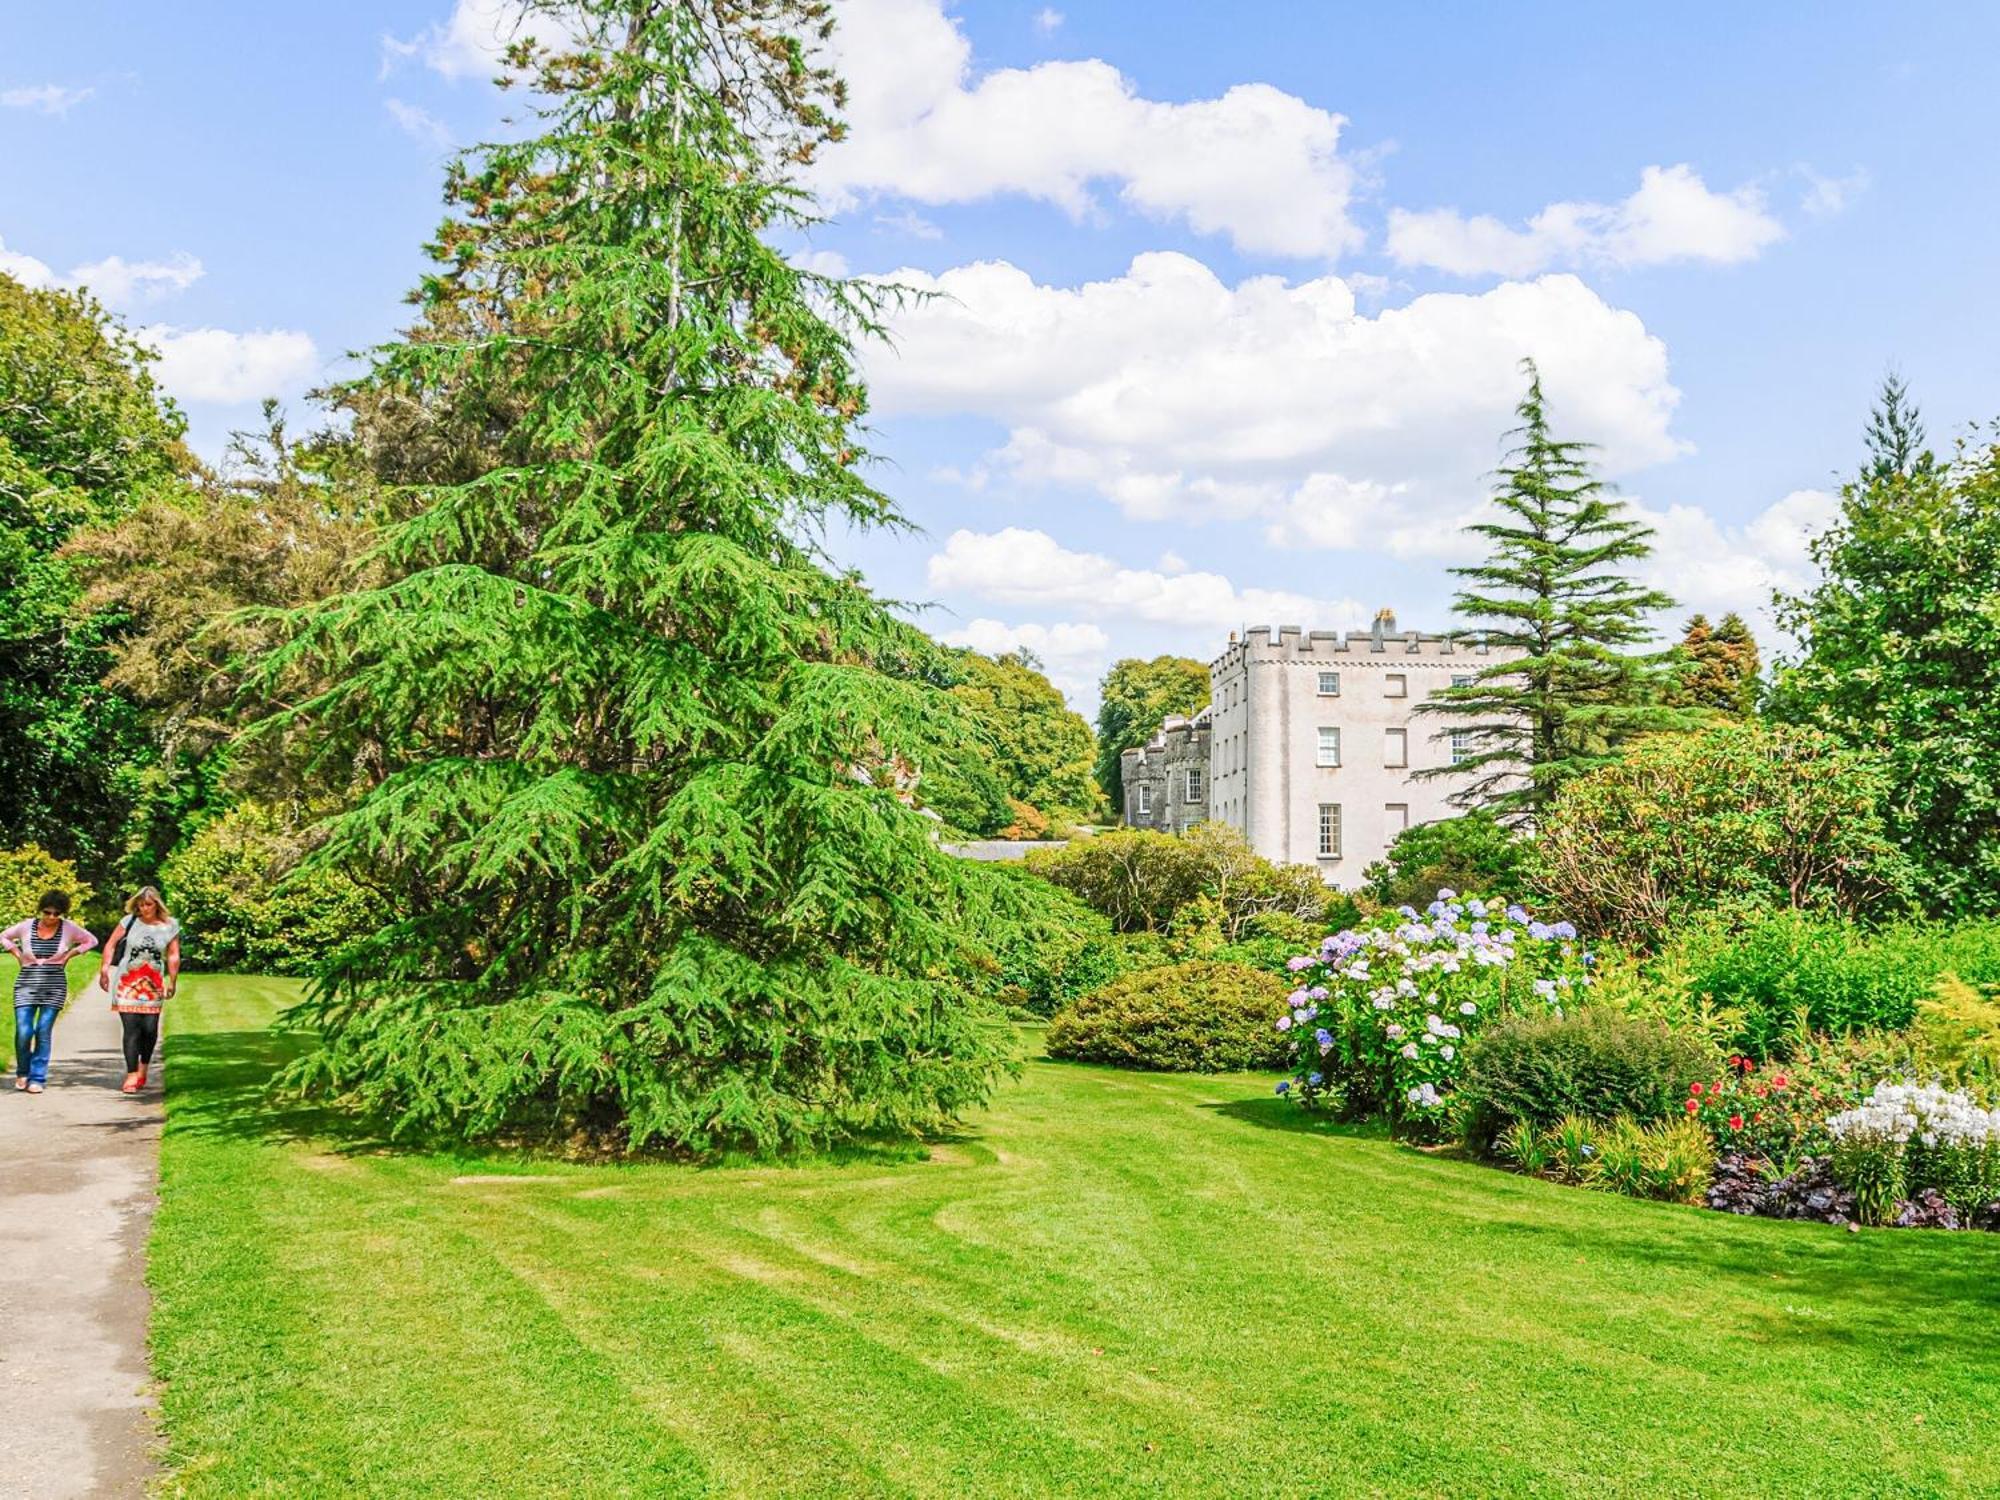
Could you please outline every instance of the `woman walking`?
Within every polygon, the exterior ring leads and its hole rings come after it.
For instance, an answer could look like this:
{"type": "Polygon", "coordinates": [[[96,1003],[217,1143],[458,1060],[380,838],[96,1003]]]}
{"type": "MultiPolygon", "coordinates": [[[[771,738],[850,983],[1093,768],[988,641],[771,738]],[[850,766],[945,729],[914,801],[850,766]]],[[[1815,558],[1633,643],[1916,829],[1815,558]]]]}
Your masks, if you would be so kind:
{"type": "Polygon", "coordinates": [[[16,1058],[15,1088],[35,1095],[44,1092],[50,1062],[54,1022],[67,1000],[66,963],[73,957],[97,946],[97,939],[85,929],[67,920],[70,904],[67,893],[51,889],[40,898],[38,916],[22,921],[0,934],[0,944],[15,955],[20,965],[14,991],[16,1058]]]}
{"type": "Polygon", "coordinates": [[[127,1075],[120,1089],[130,1095],[144,1088],[157,1044],[164,1004],[176,991],[180,964],[179,925],[167,910],[158,888],[146,885],[126,905],[127,914],[112,936],[97,981],[112,995],[112,1008],[120,1015],[127,1075]]]}

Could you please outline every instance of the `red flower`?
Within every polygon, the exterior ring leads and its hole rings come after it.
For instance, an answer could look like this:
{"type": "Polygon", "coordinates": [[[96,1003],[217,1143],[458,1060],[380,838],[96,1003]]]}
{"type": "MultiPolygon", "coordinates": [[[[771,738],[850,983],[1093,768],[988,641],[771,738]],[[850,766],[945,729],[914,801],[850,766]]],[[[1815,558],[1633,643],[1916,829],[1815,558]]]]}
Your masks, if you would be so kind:
{"type": "Polygon", "coordinates": [[[1731,1114],[1728,1120],[1728,1124],[1732,1130],[1740,1130],[1744,1124],[1742,1114],[1731,1114]]]}
{"type": "Polygon", "coordinates": [[[1690,1097],[1685,1103],[1686,1111],[1692,1114],[1698,1112],[1700,1108],[1699,1100],[1690,1097]]]}
{"type": "Polygon", "coordinates": [[[1773,1076],[1771,1082],[1773,1087],[1779,1089],[1787,1088],[1789,1081],[1787,1075],[1781,1072],[1773,1076]]]}
{"type": "Polygon", "coordinates": [[[1699,1081],[1695,1081],[1690,1084],[1690,1092],[1694,1097],[1698,1098],[1703,1095],[1704,1089],[1703,1084],[1699,1081]]]}

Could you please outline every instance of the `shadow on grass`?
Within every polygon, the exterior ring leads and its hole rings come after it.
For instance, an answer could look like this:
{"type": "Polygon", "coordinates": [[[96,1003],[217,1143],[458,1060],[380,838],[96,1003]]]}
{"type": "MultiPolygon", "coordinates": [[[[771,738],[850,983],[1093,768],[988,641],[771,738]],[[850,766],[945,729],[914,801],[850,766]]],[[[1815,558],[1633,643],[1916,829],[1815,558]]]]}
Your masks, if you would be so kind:
{"type": "Polygon", "coordinates": [[[692,1169],[880,1168],[928,1163],[940,1149],[970,1153],[975,1161],[992,1157],[977,1131],[962,1126],[911,1137],[864,1139],[823,1149],[762,1156],[730,1151],[698,1160],[665,1152],[624,1155],[581,1153],[524,1142],[468,1142],[418,1134],[392,1136],[380,1122],[350,1109],[273,1092],[271,1081],[288,1064],[316,1045],[309,1033],[256,1029],[177,1034],[173,1039],[172,1099],[168,1127],[176,1135],[265,1144],[309,1143],[317,1149],[340,1155],[397,1155],[445,1157],[455,1161],[528,1161],[599,1165],[669,1165],[692,1169]]]}
{"type": "Polygon", "coordinates": [[[1288,1099],[1271,1096],[1200,1104],[1202,1110],[1268,1130],[1322,1137],[1387,1141],[1390,1137],[1385,1127],[1377,1121],[1345,1122],[1307,1112],[1288,1099]]]}

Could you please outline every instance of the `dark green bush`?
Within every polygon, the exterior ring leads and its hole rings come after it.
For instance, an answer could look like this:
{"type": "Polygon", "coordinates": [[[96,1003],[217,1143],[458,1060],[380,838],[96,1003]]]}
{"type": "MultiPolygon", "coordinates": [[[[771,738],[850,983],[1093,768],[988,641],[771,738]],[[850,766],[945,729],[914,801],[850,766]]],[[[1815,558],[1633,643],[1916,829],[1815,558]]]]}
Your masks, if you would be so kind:
{"type": "Polygon", "coordinates": [[[1527,888],[1526,865],[1528,845],[1520,836],[1482,812],[1412,826],[1398,835],[1382,860],[1367,867],[1363,874],[1367,894],[1374,902],[1391,909],[1406,905],[1424,909],[1442,889],[1506,898],[1521,896],[1527,888]]]}
{"type": "Polygon", "coordinates": [[[264,803],[244,802],[210,822],[163,866],[160,880],[170,908],[181,924],[183,954],[190,969],[304,975],[336,948],[375,929],[384,918],[381,909],[357,884],[334,871],[297,872],[304,851],[300,836],[264,803]]]}
{"type": "Polygon", "coordinates": [[[1311,866],[1274,865],[1254,852],[1240,832],[1213,821],[1196,825],[1178,836],[1129,827],[1075,840],[1060,848],[1031,851],[1026,862],[1031,871],[1088,903],[1122,932],[1166,932],[1186,908],[1201,904],[1204,924],[1211,918],[1223,943],[1247,936],[1252,920],[1279,913],[1314,922],[1323,921],[1331,893],[1311,866]]]}
{"type": "Polygon", "coordinates": [[[1162,1071],[1216,1072],[1279,1067],[1287,1055],[1274,1023],[1285,1010],[1289,986],[1279,977],[1240,965],[1196,961],[1134,973],[1084,997],[1053,1017],[1045,1043],[1051,1057],[1162,1071]]]}
{"type": "Polygon", "coordinates": [[[1075,897],[1017,866],[994,866],[1006,904],[1004,917],[991,924],[1002,934],[991,951],[967,956],[967,985],[1014,1011],[1045,1019],[1071,1001],[1126,974],[1172,962],[1164,940],[1149,934],[1119,934],[1105,917],[1075,897]]]}
{"type": "Polygon", "coordinates": [[[2000,921],[1970,920],[1953,924],[1902,923],[1871,929],[1837,918],[1797,912],[1774,912],[1742,923],[1709,923],[1684,932],[1648,966],[1659,983],[1741,1013],[1733,1046],[1758,1058],[1786,1054],[1802,1013],[1810,1031],[1838,1035],[1867,1030],[1899,1030],[1912,1025],[1920,1002],[1932,994],[1947,972],[1973,984],[2000,982],[2000,921]]]}
{"type": "Polygon", "coordinates": [[[1643,1125],[1682,1110],[1689,1080],[1715,1076],[1721,1061],[1709,1044],[1655,1022],[1601,1008],[1567,1014],[1522,1014],[1499,1020],[1467,1045],[1466,1066],[1457,1086],[1461,1132],[1468,1146],[1491,1153],[1497,1140],[1517,1122],[1544,1130],[1567,1117],[1605,1123],[1623,1115],[1643,1125]]]}
{"type": "Polygon", "coordinates": [[[1338,891],[1329,891],[1327,910],[1316,923],[1282,913],[1264,914],[1251,918],[1237,941],[1222,944],[1209,956],[1218,961],[1242,964],[1288,977],[1288,960],[1297,955],[1317,951],[1325,934],[1358,925],[1363,918],[1353,899],[1338,891]]]}

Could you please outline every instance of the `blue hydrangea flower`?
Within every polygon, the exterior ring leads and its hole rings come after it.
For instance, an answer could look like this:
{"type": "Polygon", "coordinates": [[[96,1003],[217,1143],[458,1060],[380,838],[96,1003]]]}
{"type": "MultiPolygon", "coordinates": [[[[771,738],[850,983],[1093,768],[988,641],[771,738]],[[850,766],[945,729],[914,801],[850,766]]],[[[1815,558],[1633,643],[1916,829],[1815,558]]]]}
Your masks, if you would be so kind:
{"type": "Polygon", "coordinates": [[[1281,1080],[1275,1086],[1275,1093],[1279,1095],[1284,1095],[1289,1092],[1291,1085],[1288,1080],[1281,1080]]]}
{"type": "Polygon", "coordinates": [[[1309,1084],[1315,1087],[1321,1086],[1324,1082],[1323,1075],[1317,1072],[1310,1074],[1308,1080],[1309,1084]]]}

